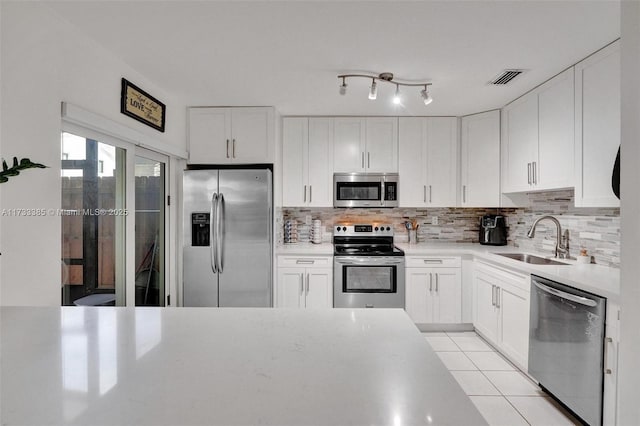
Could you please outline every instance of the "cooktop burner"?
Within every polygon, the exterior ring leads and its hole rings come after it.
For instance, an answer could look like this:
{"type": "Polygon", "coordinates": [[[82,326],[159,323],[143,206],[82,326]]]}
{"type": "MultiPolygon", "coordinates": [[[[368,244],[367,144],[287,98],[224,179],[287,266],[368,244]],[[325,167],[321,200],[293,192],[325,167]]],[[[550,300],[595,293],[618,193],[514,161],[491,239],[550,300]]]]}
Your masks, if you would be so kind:
{"type": "Polygon", "coordinates": [[[334,255],[347,255],[370,256],[403,256],[404,252],[391,244],[335,244],[334,249],[334,255]]]}
{"type": "Polygon", "coordinates": [[[339,256],[404,256],[404,252],[395,246],[394,245],[380,244],[343,244],[336,244],[334,247],[334,255],[339,256]]]}
{"type": "Polygon", "coordinates": [[[334,230],[334,255],[339,256],[404,256],[404,252],[393,245],[393,227],[391,224],[375,223],[369,224],[337,224],[334,230]]]}

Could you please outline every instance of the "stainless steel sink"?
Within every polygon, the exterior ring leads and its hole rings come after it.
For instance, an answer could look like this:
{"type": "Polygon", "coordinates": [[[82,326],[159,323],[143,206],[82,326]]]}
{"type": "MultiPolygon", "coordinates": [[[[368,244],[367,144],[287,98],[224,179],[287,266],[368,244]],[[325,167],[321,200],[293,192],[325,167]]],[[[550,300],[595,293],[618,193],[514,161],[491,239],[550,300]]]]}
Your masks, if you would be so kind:
{"type": "Polygon", "coordinates": [[[495,254],[516,260],[531,264],[542,265],[569,265],[569,264],[551,259],[529,254],[521,253],[493,253],[495,254]]]}

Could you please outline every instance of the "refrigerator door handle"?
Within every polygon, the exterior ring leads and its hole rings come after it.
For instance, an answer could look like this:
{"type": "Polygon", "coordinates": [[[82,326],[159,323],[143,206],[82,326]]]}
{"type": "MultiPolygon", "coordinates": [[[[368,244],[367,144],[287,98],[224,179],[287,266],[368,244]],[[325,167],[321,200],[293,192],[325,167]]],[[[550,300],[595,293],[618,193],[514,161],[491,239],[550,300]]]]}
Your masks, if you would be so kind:
{"type": "Polygon", "coordinates": [[[210,236],[209,241],[210,251],[210,255],[211,267],[214,274],[217,274],[217,264],[216,260],[217,256],[216,231],[215,227],[216,219],[216,207],[218,200],[218,194],[214,192],[211,199],[210,214],[210,230],[209,228],[210,236]]]}
{"type": "Polygon", "coordinates": [[[216,218],[217,222],[217,236],[216,241],[217,265],[219,273],[223,273],[223,253],[224,231],[224,220],[225,220],[223,212],[224,210],[224,197],[221,192],[218,197],[218,201],[216,218]]]}

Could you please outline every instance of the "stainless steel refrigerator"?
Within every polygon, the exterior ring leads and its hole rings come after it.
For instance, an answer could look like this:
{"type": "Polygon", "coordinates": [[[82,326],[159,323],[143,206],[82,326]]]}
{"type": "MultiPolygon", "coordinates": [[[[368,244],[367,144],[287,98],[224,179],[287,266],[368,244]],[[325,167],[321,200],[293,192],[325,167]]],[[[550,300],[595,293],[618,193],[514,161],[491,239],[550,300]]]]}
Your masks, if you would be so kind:
{"type": "Polygon", "coordinates": [[[183,265],[183,306],[224,307],[271,307],[272,303],[272,175],[269,169],[203,169],[185,171],[183,182],[183,224],[184,228],[183,265]]]}

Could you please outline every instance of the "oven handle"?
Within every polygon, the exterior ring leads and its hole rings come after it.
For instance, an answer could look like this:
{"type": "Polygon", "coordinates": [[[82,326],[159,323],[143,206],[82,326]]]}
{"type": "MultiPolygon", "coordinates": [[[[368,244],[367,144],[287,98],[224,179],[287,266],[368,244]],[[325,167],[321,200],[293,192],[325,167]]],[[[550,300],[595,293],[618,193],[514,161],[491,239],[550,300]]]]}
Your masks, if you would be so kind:
{"type": "Polygon", "coordinates": [[[336,263],[345,264],[359,264],[382,265],[391,265],[404,264],[404,258],[400,256],[398,257],[378,257],[371,256],[367,257],[334,257],[336,263]]]}
{"type": "Polygon", "coordinates": [[[541,290],[554,295],[586,306],[593,307],[597,306],[597,302],[591,299],[575,295],[561,291],[545,285],[541,284],[536,281],[533,281],[534,285],[541,290]]]}

